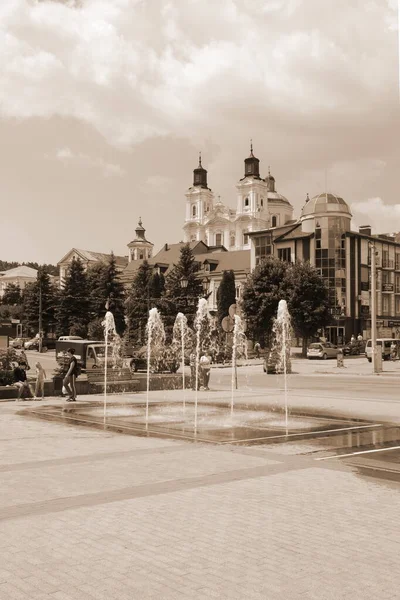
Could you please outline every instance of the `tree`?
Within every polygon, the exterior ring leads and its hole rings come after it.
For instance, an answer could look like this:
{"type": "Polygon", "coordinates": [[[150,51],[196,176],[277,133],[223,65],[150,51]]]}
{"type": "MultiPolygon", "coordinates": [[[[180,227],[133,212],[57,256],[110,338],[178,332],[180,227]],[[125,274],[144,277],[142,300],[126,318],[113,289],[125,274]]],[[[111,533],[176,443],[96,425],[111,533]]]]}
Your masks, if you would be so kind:
{"type": "Polygon", "coordinates": [[[72,334],[79,335],[86,337],[88,324],[90,319],[89,309],[90,305],[88,290],[88,279],[80,259],[73,258],[65,280],[63,289],[60,291],[59,302],[56,313],[57,327],[57,331],[58,335],[68,335],[72,334]]]}
{"type": "Polygon", "coordinates": [[[6,305],[19,305],[22,301],[22,297],[21,290],[18,284],[10,283],[6,287],[3,295],[1,299],[1,304],[6,305]]]}
{"type": "Polygon", "coordinates": [[[243,310],[247,318],[249,334],[256,340],[269,344],[273,325],[273,320],[276,316],[279,300],[287,298],[287,287],[286,274],[288,267],[287,263],[272,256],[269,256],[256,267],[246,283],[243,291],[242,302],[243,310]]]}
{"type": "Polygon", "coordinates": [[[229,315],[229,308],[231,305],[236,303],[236,295],[235,278],[234,271],[224,271],[223,273],[221,282],[217,292],[217,321],[219,326],[223,318],[229,315]]]}
{"type": "Polygon", "coordinates": [[[127,296],[125,303],[127,322],[127,328],[125,334],[125,338],[128,344],[144,341],[145,326],[148,318],[148,314],[150,307],[150,286],[152,279],[152,268],[146,259],[139,267],[127,296]]]}
{"type": "Polygon", "coordinates": [[[39,318],[40,296],[41,298],[41,304],[42,328],[45,335],[55,328],[55,313],[58,302],[58,292],[50,280],[50,278],[45,268],[41,267],[38,271],[36,282],[28,284],[23,291],[23,316],[24,324],[30,334],[35,334],[39,332],[39,318]]]}
{"type": "Polygon", "coordinates": [[[119,279],[119,275],[116,266],[115,256],[112,252],[108,263],[94,265],[88,272],[88,287],[89,285],[91,319],[104,318],[106,310],[105,305],[109,298],[109,308],[113,313],[117,331],[120,336],[124,332],[125,326],[124,301],[124,290],[123,285],[119,279]]]}
{"type": "Polygon", "coordinates": [[[329,310],[329,301],[328,290],[323,280],[316,270],[307,262],[297,262],[289,266],[286,274],[288,294],[288,306],[292,319],[292,323],[296,332],[303,340],[302,352],[305,357],[308,344],[308,339],[312,336],[316,334],[317,330],[328,325],[331,321],[331,316],[329,310]]]}
{"type": "Polygon", "coordinates": [[[167,276],[165,285],[166,291],[170,297],[177,298],[181,296],[199,298],[202,294],[202,284],[197,275],[198,271],[198,266],[188,243],[181,247],[179,262],[175,265],[167,276]],[[186,288],[182,288],[181,283],[182,278],[187,279],[187,284],[186,288]]]}

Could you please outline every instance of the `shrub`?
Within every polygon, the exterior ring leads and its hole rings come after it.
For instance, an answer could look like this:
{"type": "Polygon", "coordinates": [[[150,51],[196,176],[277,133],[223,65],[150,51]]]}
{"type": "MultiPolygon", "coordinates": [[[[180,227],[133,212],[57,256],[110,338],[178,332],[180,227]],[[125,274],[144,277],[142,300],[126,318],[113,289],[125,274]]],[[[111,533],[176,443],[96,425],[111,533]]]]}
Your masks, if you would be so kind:
{"type": "Polygon", "coordinates": [[[9,370],[0,370],[0,386],[2,386],[13,385],[15,381],[14,380],[14,376],[13,371],[9,370]]]}

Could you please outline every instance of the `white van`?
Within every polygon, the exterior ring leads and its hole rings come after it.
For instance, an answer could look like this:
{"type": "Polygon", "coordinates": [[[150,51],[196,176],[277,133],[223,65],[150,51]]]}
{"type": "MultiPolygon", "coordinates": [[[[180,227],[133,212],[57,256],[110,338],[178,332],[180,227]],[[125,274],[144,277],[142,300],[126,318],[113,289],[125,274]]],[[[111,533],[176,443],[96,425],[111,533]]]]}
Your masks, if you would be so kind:
{"type": "Polygon", "coordinates": [[[82,340],[83,338],[79,336],[60,336],[58,339],[58,341],[67,341],[82,340]]]}
{"type": "MultiPolygon", "coordinates": [[[[382,355],[382,360],[389,360],[391,356],[391,345],[394,341],[397,346],[397,355],[399,355],[400,341],[399,339],[389,338],[377,338],[376,345],[381,347],[382,355]]],[[[372,341],[373,340],[369,339],[366,344],[365,352],[368,361],[372,363],[372,341]]]]}

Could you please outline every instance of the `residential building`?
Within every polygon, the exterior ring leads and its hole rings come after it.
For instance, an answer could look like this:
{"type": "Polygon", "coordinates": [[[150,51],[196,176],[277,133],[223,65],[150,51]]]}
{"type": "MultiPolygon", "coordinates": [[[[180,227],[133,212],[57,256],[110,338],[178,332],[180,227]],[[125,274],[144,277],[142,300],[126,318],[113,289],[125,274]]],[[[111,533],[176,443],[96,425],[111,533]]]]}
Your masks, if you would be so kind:
{"type": "Polygon", "coordinates": [[[325,335],[329,341],[339,344],[350,339],[351,335],[361,333],[365,340],[371,336],[371,316],[370,312],[371,300],[371,244],[375,245],[377,270],[377,329],[378,337],[400,337],[400,234],[390,234],[372,235],[370,226],[360,227],[358,233],[351,230],[351,212],[349,206],[342,198],[330,193],[322,193],[311,199],[307,196],[299,218],[296,222],[281,226],[251,233],[251,268],[254,269],[266,256],[273,255],[290,262],[301,261],[309,261],[320,273],[328,288],[330,308],[333,319],[332,325],[326,328],[325,335]]]}
{"type": "Polygon", "coordinates": [[[22,291],[28,283],[32,283],[36,281],[38,271],[32,268],[25,265],[23,265],[4,271],[0,272],[0,299],[3,295],[8,285],[13,284],[18,285],[22,291]]]}

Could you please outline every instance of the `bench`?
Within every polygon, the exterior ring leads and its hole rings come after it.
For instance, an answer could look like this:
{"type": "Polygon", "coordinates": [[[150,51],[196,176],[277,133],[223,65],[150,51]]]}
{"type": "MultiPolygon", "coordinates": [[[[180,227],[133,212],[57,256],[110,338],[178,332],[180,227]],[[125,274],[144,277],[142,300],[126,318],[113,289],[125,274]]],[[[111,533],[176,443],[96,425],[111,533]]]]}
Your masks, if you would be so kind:
{"type": "MultiPolygon", "coordinates": [[[[135,377],[130,368],[123,368],[119,369],[107,369],[107,390],[115,392],[118,391],[128,392],[135,391],[139,391],[140,384],[140,380],[135,377]]],[[[94,369],[86,371],[89,387],[89,393],[95,393],[100,391],[104,391],[104,381],[105,373],[104,369],[94,369]]]]}

